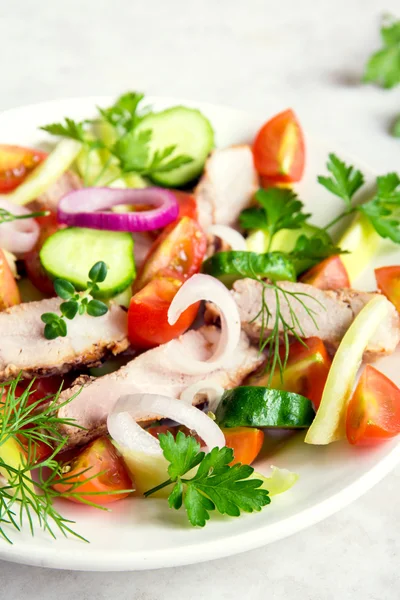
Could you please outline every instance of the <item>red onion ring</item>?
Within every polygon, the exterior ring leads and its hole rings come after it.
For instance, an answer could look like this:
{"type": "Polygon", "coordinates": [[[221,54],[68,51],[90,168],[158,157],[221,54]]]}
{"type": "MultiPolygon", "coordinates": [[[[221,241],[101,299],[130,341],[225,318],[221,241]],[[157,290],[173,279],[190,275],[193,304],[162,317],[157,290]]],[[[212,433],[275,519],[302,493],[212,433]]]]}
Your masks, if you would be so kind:
{"type": "Polygon", "coordinates": [[[65,195],[60,201],[58,207],[58,220],[65,225],[117,231],[148,231],[164,227],[178,218],[179,208],[175,195],[171,191],[161,188],[153,187],[141,189],[126,189],[93,187],[75,190],[65,195]],[[155,207],[154,209],[140,212],[118,213],[104,211],[120,204],[139,205],[150,205],[155,207]]]}
{"type": "MultiPolygon", "coordinates": [[[[39,226],[34,218],[30,218],[0,223],[0,247],[16,255],[21,255],[33,249],[39,237],[39,226]]],[[[22,215],[29,214],[31,211],[22,206],[14,204],[4,199],[0,199],[0,208],[4,209],[13,214],[18,215],[22,215]]]]}

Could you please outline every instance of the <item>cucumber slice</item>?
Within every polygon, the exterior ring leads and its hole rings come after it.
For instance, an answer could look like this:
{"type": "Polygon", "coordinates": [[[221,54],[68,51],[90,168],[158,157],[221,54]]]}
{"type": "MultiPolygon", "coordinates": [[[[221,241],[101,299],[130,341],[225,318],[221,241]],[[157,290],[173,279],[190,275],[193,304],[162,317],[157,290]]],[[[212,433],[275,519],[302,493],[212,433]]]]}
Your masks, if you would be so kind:
{"type": "Polygon", "coordinates": [[[253,252],[239,251],[226,251],[217,253],[205,261],[202,266],[203,272],[217,278],[225,284],[228,288],[232,287],[233,283],[238,279],[253,275],[257,275],[268,278],[274,281],[296,281],[296,273],[292,261],[287,258],[282,254],[273,252],[273,253],[258,254],[253,252]]]}
{"type": "Polygon", "coordinates": [[[136,128],[137,133],[148,130],[152,130],[152,137],[149,144],[151,155],[172,145],[177,146],[171,158],[178,155],[187,155],[193,158],[193,162],[168,172],[160,172],[152,174],[151,178],[155,182],[168,187],[179,187],[188,183],[200,175],[202,171],[207,157],[214,146],[214,132],[208,119],[198,110],[181,106],[177,106],[155,114],[151,113],[142,120],[136,128]]]}
{"type": "Polygon", "coordinates": [[[216,413],[216,421],[222,427],[272,427],[289,429],[306,428],[310,426],[315,416],[314,410],[310,400],[298,394],[262,387],[243,386],[224,392],[216,413]]]}
{"type": "Polygon", "coordinates": [[[108,272],[105,281],[99,284],[100,291],[96,293],[96,298],[109,298],[125,290],[132,282],[135,276],[135,267],[133,255],[133,240],[131,235],[126,232],[103,231],[85,228],[67,228],[57,232],[47,239],[40,252],[40,258],[42,265],[51,278],[61,278],[70,281],[78,291],[86,288],[90,269],[97,261],[103,261],[107,264],[108,272]]]}

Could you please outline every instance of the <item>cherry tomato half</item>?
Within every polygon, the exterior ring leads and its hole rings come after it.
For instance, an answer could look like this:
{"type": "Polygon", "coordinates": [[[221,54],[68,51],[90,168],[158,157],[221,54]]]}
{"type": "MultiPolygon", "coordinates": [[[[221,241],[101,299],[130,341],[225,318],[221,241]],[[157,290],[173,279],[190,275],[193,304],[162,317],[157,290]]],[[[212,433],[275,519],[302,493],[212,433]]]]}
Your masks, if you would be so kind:
{"type": "Polygon", "coordinates": [[[375,269],[375,275],[378,288],[395,306],[398,311],[400,311],[400,266],[388,266],[375,269]]]}
{"type": "Polygon", "coordinates": [[[5,256],[4,252],[0,248],[0,311],[17,304],[21,304],[21,299],[19,290],[16,281],[5,256]]]}
{"type": "Polygon", "coordinates": [[[196,317],[199,306],[199,302],[187,308],[172,327],[168,322],[168,309],[176,293],[182,285],[183,281],[177,278],[158,277],[153,279],[131,298],[128,314],[128,336],[132,345],[139,348],[151,348],[169,341],[184,333],[191,325],[196,317]]]}
{"type": "Polygon", "coordinates": [[[372,366],[368,364],[364,370],[354,393],[348,405],[346,420],[346,433],[348,441],[355,445],[369,445],[378,443],[400,434],[400,389],[388,378],[372,366]]]}
{"type": "Polygon", "coordinates": [[[196,221],[188,217],[184,217],[177,222],[168,226],[160,236],[156,239],[134,284],[134,292],[139,291],[154,277],[164,276],[184,280],[199,271],[206,251],[207,242],[205,234],[196,221]]]}
{"type": "Polygon", "coordinates": [[[339,256],[333,256],[324,260],[312,268],[301,276],[300,281],[318,288],[322,290],[333,290],[345,288],[350,288],[350,281],[345,267],[339,256]]]}
{"type": "Polygon", "coordinates": [[[0,193],[6,193],[10,192],[18,186],[32,170],[34,170],[47,156],[47,154],[38,150],[12,145],[0,145],[0,193]]]}
{"type": "Polygon", "coordinates": [[[56,483],[53,488],[62,493],[72,491],[79,494],[81,498],[76,498],[66,495],[65,498],[80,504],[83,500],[101,505],[105,505],[127,497],[132,487],[132,483],[122,459],[111,442],[107,437],[100,437],[82,449],[79,454],[69,462],[64,464],[64,477],[68,477],[68,483],[56,483]],[[71,490],[72,484],[79,484],[71,490]],[[109,493],[118,491],[122,493],[109,493]]]}
{"type": "Polygon", "coordinates": [[[262,430],[256,428],[246,427],[236,427],[234,428],[223,428],[222,430],[225,437],[226,446],[233,449],[234,453],[234,459],[230,464],[232,465],[238,463],[250,465],[257,457],[262,447],[264,440],[264,434],[262,430]]]}
{"type": "Polygon", "coordinates": [[[305,162],[305,148],[303,132],[293,111],[289,109],[275,116],[262,127],[256,137],[253,146],[254,165],[259,175],[271,182],[280,183],[289,183],[299,181],[303,174],[305,162]]]}
{"type": "MultiPolygon", "coordinates": [[[[250,376],[248,385],[264,386],[296,393],[303,395],[311,400],[316,410],[321,401],[323,391],[330,368],[331,364],[331,359],[322,340],[316,337],[304,339],[304,346],[300,341],[296,341],[290,344],[288,360],[282,378],[278,369],[269,381],[269,374],[262,371],[250,376]]],[[[284,359],[284,348],[281,351],[281,358],[284,359]]]]}

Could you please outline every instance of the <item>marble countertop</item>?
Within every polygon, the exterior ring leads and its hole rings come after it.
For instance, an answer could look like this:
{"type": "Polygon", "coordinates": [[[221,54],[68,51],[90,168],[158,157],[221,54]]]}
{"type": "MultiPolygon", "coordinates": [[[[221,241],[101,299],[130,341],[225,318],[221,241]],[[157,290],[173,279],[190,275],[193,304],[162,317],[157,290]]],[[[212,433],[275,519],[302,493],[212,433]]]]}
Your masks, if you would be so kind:
{"type": "MultiPolygon", "coordinates": [[[[72,0],[56,2],[22,0],[0,4],[0,39],[1,75],[0,109],[62,97],[118,93],[127,89],[141,89],[149,93],[184,97],[229,105],[261,113],[266,103],[277,111],[293,105],[306,130],[331,140],[379,171],[400,170],[400,143],[388,135],[389,124],[400,110],[400,90],[384,91],[358,83],[367,56],[379,45],[378,26],[382,10],[399,14],[399,0],[352,0],[282,0],[278,3],[267,0],[204,0],[195,4],[184,0],[112,0],[72,0]]],[[[397,600],[400,596],[399,554],[400,550],[400,467],[376,487],[344,511],[307,530],[265,548],[227,559],[182,568],[138,573],[80,573],[57,571],[0,563],[1,598],[44,600],[123,598],[149,600],[181,598],[218,600],[237,598],[256,600],[263,598],[318,600],[397,600]]]]}

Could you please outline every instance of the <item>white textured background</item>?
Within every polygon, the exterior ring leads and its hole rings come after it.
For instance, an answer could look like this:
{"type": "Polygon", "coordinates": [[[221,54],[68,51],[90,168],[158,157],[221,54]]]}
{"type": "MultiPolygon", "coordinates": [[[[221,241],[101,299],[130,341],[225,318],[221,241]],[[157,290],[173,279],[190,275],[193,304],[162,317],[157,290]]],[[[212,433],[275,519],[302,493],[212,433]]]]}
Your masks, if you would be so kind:
{"type": "MultiPolygon", "coordinates": [[[[379,45],[378,22],[383,11],[400,14],[400,0],[254,0],[73,0],[66,1],[0,0],[0,109],[61,97],[119,93],[131,89],[225,104],[261,113],[266,102],[278,111],[290,105],[296,109],[306,129],[338,143],[380,171],[400,170],[400,142],[386,134],[393,118],[400,110],[400,89],[387,92],[358,84],[366,57],[379,45]]],[[[0,597],[15,600],[84,600],[112,598],[143,600],[214,599],[389,600],[400,599],[400,468],[372,491],[339,514],[310,529],[268,547],[236,557],[189,567],[141,573],[71,573],[0,563],[0,597]]]]}

